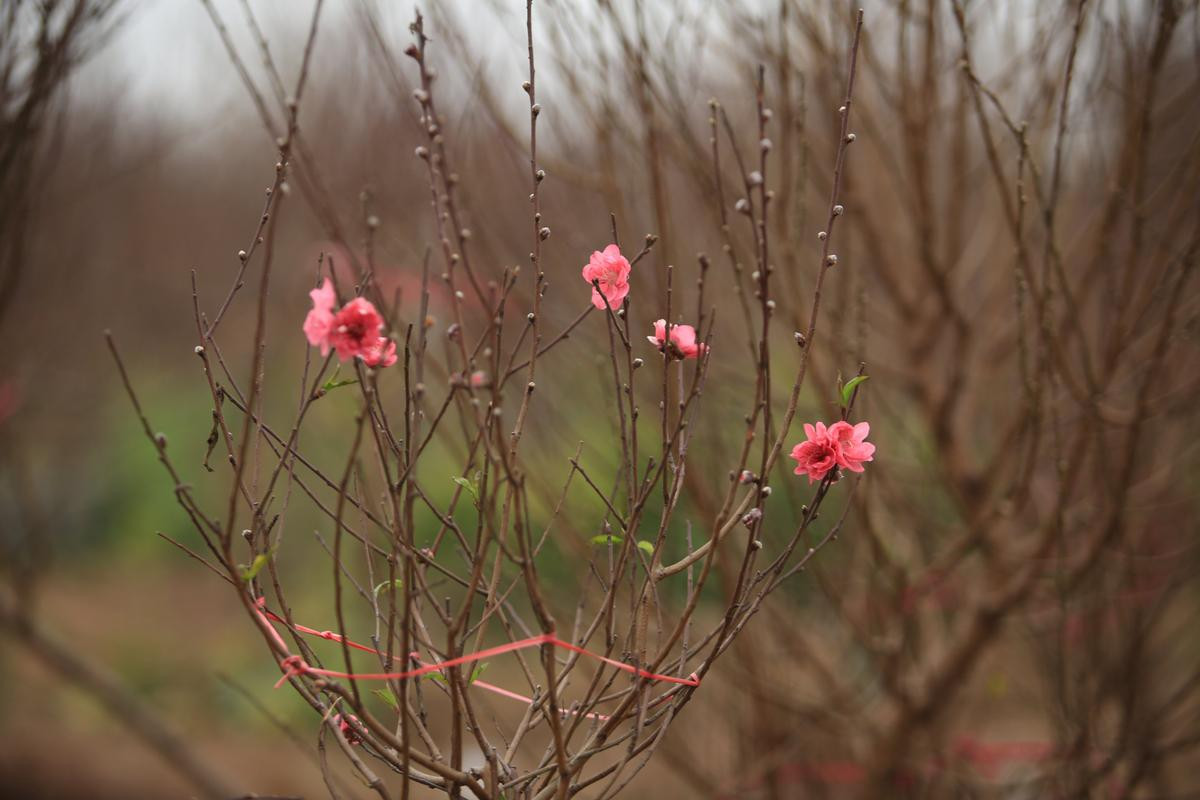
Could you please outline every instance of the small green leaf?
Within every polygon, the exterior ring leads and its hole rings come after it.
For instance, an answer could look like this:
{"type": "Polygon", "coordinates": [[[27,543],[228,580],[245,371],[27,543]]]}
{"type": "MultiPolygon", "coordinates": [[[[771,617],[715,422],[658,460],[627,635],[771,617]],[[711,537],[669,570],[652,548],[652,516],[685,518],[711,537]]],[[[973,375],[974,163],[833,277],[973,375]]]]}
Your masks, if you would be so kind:
{"type": "Polygon", "coordinates": [[[481,476],[477,472],[476,479],[474,482],[464,477],[460,477],[456,476],[452,478],[455,483],[462,487],[470,493],[476,506],[479,504],[479,492],[478,483],[481,476]]]}
{"type": "Polygon", "coordinates": [[[372,692],[379,697],[393,709],[398,711],[398,702],[393,692],[389,689],[383,688],[385,689],[376,689],[372,692]]]}
{"type": "Polygon", "coordinates": [[[243,580],[248,582],[254,579],[257,575],[267,563],[269,559],[269,553],[263,553],[257,555],[249,566],[243,569],[241,576],[243,580]]]}
{"type": "Polygon", "coordinates": [[[376,598],[380,592],[391,583],[394,589],[401,589],[403,585],[402,579],[397,578],[392,581],[384,581],[375,586],[373,590],[373,594],[376,598]]]}
{"type": "Polygon", "coordinates": [[[605,545],[610,544],[619,545],[623,543],[623,538],[617,535],[604,534],[593,537],[590,542],[594,545],[605,545]]]}
{"type": "Polygon", "coordinates": [[[340,372],[340,364],[335,370],[333,374],[327,382],[323,386],[323,391],[328,392],[340,387],[357,383],[356,379],[348,379],[338,380],[338,375],[340,372]]]}
{"type": "Polygon", "coordinates": [[[848,407],[852,396],[856,388],[862,383],[869,379],[869,375],[861,375],[853,378],[844,385],[841,390],[841,401],[843,408],[848,407]]]}
{"type": "Polygon", "coordinates": [[[647,541],[638,541],[637,546],[644,552],[648,555],[652,555],[654,551],[654,547],[653,544],[647,541]]]}
{"type": "MultiPolygon", "coordinates": [[[[472,671],[468,679],[468,683],[474,683],[488,667],[489,662],[480,662],[472,671]]],[[[425,677],[430,678],[444,685],[448,685],[446,677],[443,673],[435,671],[426,674],[425,677]]]]}

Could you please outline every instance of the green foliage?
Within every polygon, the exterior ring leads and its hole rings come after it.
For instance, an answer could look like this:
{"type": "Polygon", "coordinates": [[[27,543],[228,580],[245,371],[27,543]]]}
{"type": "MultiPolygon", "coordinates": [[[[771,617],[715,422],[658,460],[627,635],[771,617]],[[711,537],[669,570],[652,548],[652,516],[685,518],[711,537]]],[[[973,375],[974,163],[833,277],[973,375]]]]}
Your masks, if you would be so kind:
{"type": "Polygon", "coordinates": [[[391,581],[384,581],[375,586],[373,590],[373,596],[377,598],[380,592],[381,591],[390,584],[394,590],[400,590],[403,586],[402,579],[396,578],[391,581]]]}
{"type": "Polygon", "coordinates": [[[254,579],[265,565],[269,562],[270,552],[256,555],[253,561],[250,565],[244,567],[241,574],[242,580],[248,582],[254,579]]]}
{"type": "MultiPolygon", "coordinates": [[[[602,534],[592,538],[590,542],[594,545],[605,545],[609,544],[618,545],[623,544],[624,538],[618,535],[608,534],[602,534]]],[[[648,555],[652,555],[654,550],[653,544],[647,541],[637,541],[636,546],[648,555]]]]}
{"type": "Polygon", "coordinates": [[[861,375],[853,378],[842,386],[840,390],[841,398],[841,405],[844,409],[848,408],[855,389],[861,384],[869,379],[870,375],[861,375]]]}
{"type": "MultiPolygon", "coordinates": [[[[468,678],[468,684],[474,683],[489,666],[489,662],[480,662],[471,672],[468,678]]],[[[430,672],[424,676],[444,685],[448,685],[444,674],[440,672],[430,672]]]]}
{"type": "Polygon", "coordinates": [[[379,697],[394,710],[399,710],[399,706],[398,701],[391,689],[383,688],[381,689],[374,689],[372,693],[379,697]]]}
{"type": "Polygon", "coordinates": [[[475,472],[474,480],[470,480],[465,477],[460,477],[456,476],[451,479],[470,493],[473,499],[473,503],[478,509],[480,500],[480,491],[479,487],[482,480],[482,472],[475,472]]]}
{"type": "Polygon", "coordinates": [[[335,370],[333,374],[327,382],[322,387],[326,393],[340,387],[356,384],[358,381],[355,379],[346,379],[338,380],[338,375],[340,371],[340,364],[335,370]]]}

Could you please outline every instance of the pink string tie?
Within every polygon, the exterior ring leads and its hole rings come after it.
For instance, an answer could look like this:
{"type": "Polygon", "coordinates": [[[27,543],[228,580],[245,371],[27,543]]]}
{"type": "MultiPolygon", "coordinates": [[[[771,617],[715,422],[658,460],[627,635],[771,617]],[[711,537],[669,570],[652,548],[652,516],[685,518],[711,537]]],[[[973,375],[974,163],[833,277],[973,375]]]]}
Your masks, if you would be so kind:
{"type": "MultiPolygon", "coordinates": [[[[366,673],[356,674],[312,667],[301,656],[288,653],[288,648],[272,622],[287,624],[285,620],[265,608],[265,598],[257,598],[254,603],[254,609],[260,624],[282,652],[288,654],[278,663],[284,674],[275,684],[276,689],[280,688],[287,680],[304,675],[352,680],[400,680],[443,671],[448,668],[478,661],[502,654],[544,645],[550,645],[586,656],[647,680],[677,684],[694,688],[701,684],[697,673],[693,672],[686,678],[682,678],[650,672],[627,663],[606,657],[560,639],[552,634],[547,633],[489,648],[437,663],[421,663],[418,652],[410,652],[409,657],[420,666],[403,672],[389,673],[366,673]]],[[[355,642],[338,633],[326,630],[321,631],[296,624],[291,626],[297,632],[344,644],[349,647],[374,654],[383,655],[377,649],[355,642]]],[[[470,685],[528,704],[534,702],[531,698],[479,680],[473,680],[470,685]]],[[[591,711],[584,716],[591,719],[608,720],[607,716],[591,711]]]]}

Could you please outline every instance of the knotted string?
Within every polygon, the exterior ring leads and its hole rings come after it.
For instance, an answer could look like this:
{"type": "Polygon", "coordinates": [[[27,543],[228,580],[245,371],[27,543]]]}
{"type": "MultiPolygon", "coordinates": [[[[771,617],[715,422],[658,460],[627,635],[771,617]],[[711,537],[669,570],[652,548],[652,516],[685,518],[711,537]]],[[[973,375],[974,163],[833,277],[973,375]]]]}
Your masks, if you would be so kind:
{"type": "MultiPolygon", "coordinates": [[[[693,687],[699,686],[699,679],[695,672],[684,678],[654,673],[617,660],[600,655],[546,633],[471,653],[441,662],[422,664],[416,668],[402,672],[388,673],[349,673],[310,666],[300,655],[288,654],[279,663],[284,674],[275,685],[277,689],[290,678],[307,675],[354,680],[397,680],[421,676],[515,651],[546,645],[562,648],[597,660],[621,670],[649,680],[672,683],[693,687]]],[[[253,607],[261,625],[283,653],[288,653],[288,648],[271,621],[287,625],[287,621],[265,608],[265,598],[258,598],[253,607]]],[[[377,649],[361,644],[333,631],[321,631],[294,623],[291,627],[297,632],[341,643],[364,652],[383,656],[377,649]]],[[[470,685],[525,703],[533,703],[532,699],[495,685],[474,679],[470,685]]],[[[606,716],[596,713],[587,713],[586,718],[606,720],[606,716]]],[[[409,657],[420,662],[415,651],[409,657]]]]}

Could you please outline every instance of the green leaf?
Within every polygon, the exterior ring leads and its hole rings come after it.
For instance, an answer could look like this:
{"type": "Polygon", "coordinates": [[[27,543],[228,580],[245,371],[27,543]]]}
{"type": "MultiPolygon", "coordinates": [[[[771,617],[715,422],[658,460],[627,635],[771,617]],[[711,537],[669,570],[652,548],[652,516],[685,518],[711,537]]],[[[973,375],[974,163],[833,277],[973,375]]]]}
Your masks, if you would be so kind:
{"type": "MultiPolygon", "coordinates": [[[[489,662],[481,662],[473,669],[468,679],[468,684],[475,682],[489,666],[489,662]]],[[[446,677],[440,672],[430,672],[424,676],[444,685],[448,685],[446,677]]]]}
{"type": "Polygon", "coordinates": [[[331,377],[323,386],[323,391],[328,392],[340,387],[357,383],[357,379],[348,379],[338,380],[338,375],[340,371],[340,364],[331,377]]]}
{"type": "MultiPolygon", "coordinates": [[[[612,544],[618,546],[622,544],[624,540],[622,536],[611,534],[603,534],[592,537],[591,542],[594,545],[605,545],[612,544]]],[[[653,544],[647,541],[637,541],[636,546],[648,555],[652,555],[654,550],[653,544]]]]}
{"type": "Polygon", "coordinates": [[[470,493],[477,508],[479,504],[479,489],[478,484],[481,478],[481,474],[477,472],[475,481],[470,480],[465,477],[453,477],[452,480],[457,484],[462,487],[470,493]]]}
{"type": "Polygon", "coordinates": [[[852,396],[856,388],[862,383],[869,379],[869,375],[861,375],[853,378],[844,385],[841,389],[841,403],[844,408],[848,407],[852,396]]]}
{"type": "Polygon", "coordinates": [[[241,574],[242,579],[248,582],[254,579],[257,575],[268,562],[270,553],[263,553],[257,555],[249,566],[244,568],[241,574]]]}
{"type": "Polygon", "coordinates": [[[393,709],[398,711],[398,702],[393,692],[389,689],[383,688],[385,689],[376,689],[372,692],[379,697],[393,709]]]}
{"type": "Polygon", "coordinates": [[[397,590],[403,587],[402,579],[397,578],[392,581],[384,581],[375,586],[373,590],[373,595],[377,598],[380,591],[391,584],[393,588],[397,590]]]}

